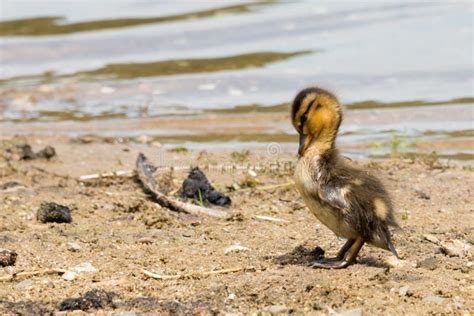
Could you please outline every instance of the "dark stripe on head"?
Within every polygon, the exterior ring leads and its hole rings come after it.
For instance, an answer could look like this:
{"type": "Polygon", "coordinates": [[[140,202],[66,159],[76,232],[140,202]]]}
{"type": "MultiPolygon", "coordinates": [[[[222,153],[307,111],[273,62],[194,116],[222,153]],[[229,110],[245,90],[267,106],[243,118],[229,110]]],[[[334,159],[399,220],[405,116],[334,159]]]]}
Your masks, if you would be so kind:
{"type": "Polygon", "coordinates": [[[314,103],[315,99],[314,101],[313,99],[307,107],[305,111],[301,116],[300,121],[301,126],[303,126],[305,122],[307,119],[307,115],[309,112],[314,103]]]}

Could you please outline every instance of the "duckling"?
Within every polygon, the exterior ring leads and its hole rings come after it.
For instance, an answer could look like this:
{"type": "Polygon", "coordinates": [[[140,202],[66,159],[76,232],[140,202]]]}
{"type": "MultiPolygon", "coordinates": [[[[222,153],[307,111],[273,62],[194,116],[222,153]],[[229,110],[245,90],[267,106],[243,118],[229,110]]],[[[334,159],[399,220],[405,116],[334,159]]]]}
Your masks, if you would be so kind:
{"type": "Polygon", "coordinates": [[[347,160],[340,156],[335,144],[336,137],[342,120],[342,108],[338,100],[332,93],[320,88],[314,87],[305,89],[298,93],[293,102],[291,112],[292,124],[299,134],[298,162],[295,171],[295,180],[296,186],[308,208],[320,221],[338,236],[348,239],[335,258],[324,258],[310,263],[314,268],[328,268],[332,269],[345,268],[354,263],[360,250],[365,243],[390,251],[398,258],[398,255],[391,241],[389,226],[398,227],[394,217],[392,203],[389,195],[380,181],[366,171],[351,165],[347,160]]]}

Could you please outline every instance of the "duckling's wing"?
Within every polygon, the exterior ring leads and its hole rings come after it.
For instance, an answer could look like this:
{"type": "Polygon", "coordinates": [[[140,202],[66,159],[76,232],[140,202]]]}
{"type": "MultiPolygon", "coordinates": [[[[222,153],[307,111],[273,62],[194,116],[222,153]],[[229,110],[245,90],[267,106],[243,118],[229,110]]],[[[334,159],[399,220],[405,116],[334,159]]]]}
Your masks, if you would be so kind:
{"type": "Polygon", "coordinates": [[[397,226],[393,217],[390,199],[385,191],[382,184],[375,178],[365,177],[363,182],[358,182],[353,179],[346,177],[335,177],[328,181],[325,185],[320,188],[319,193],[319,198],[334,209],[337,209],[344,218],[365,240],[369,241],[380,240],[382,244],[381,243],[380,247],[391,251],[395,254],[394,248],[391,242],[390,233],[388,229],[388,225],[397,226]]]}

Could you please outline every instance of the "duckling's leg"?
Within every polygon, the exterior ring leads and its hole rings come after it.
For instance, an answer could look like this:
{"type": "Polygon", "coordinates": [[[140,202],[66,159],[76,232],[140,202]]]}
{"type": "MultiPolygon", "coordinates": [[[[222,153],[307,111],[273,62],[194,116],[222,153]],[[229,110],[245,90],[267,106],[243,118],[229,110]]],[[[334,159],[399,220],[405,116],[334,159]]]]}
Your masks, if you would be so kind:
{"type": "Polygon", "coordinates": [[[339,252],[337,257],[317,260],[311,263],[311,267],[315,268],[319,268],[336,269],[345,268],[352,264],[355,260],[360,250],[365,242],[361,237],[354,240],[350,238],[339,252]]]}
{"type": "Polygon", "coordinates": [[[339,261],[343,260],[344,256],[353,244],[354,244],[355,240],[356,239],[348,239],[346,242],[339,251],[336,257],[328,258],[323,258],[316,260],[320,263],[326,263],[339,261]]]}

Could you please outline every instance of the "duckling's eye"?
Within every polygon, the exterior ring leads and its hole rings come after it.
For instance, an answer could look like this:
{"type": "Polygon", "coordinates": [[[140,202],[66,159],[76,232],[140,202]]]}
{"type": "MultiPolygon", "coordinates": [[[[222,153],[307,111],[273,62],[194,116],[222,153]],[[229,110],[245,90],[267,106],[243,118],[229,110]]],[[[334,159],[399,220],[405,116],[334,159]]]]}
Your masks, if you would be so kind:
{"type": "Polygon", "coordinates": [[[309,113],[305,112],[302,117],[301,120],[302,126],[307,120],[308,114],[309,113]]]}

